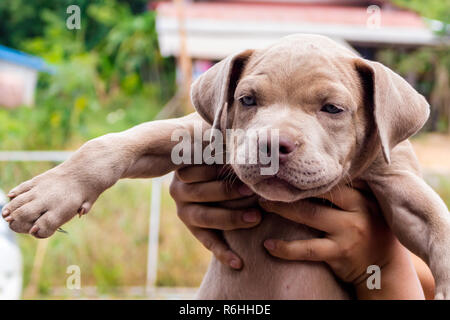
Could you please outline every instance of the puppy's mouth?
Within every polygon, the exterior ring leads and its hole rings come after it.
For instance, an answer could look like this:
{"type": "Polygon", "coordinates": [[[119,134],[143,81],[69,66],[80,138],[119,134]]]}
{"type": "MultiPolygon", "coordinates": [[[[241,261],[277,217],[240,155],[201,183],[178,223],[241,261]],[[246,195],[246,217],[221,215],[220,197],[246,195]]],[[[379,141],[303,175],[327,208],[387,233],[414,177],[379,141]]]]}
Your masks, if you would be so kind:
{"type": "Polygon", "coordinates": [[[302,192],[312,190],[321,189],[333,183],[335,181],[334,180],[330,182],[325,183],[322,185],[318,186],[314,186],[307,188],[303,187],[301,188],[296,186],[292,183],[290,182],[286,179],[278,175],[274,175],[276,176],[270,176],[264,179],[257,184],[264,183],[271,186],[275,188],[280,187],[282,187],[290,189],[293,191],[302,192]]]}
{"type": "Polygon", "coordinates": [[[293,202],[298,200],[316,196],[324,193],[328,191],[336,185],[340,179],[340,175],[331,181],[328,181],[322,185],[318,186],[313,186],[310,188],[299,188],[284,178],[277,175],[273,176],[268,176],[257,183],[253,185],[253,189],[261,196],[272,201],[293,202]]]}
{"type": "Polygon", "coordinates": [[[279,187],[292,189],[294,192],[295,190],[299,192],[307,190],[308,189],[301,189],[295,186],[291,183],[289,182],[285,179],[276,175],[274,176],[269,176],[265,178],[256,185],[258,185],[262,183],[269,185],[274,188],[278,188],[279,187]]]}

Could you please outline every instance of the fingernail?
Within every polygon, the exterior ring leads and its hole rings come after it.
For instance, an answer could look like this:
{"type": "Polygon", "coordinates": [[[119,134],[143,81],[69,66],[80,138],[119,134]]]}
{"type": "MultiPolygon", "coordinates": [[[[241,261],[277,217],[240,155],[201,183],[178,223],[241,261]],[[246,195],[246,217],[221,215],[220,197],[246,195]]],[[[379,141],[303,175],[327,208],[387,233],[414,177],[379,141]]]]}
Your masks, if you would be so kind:
{"type": "Polygon", "coordinates": [[[253,211],[248,211],[250,212],[245,212],[243,215],[243,219],[245,222],[252,223],[258,221],[259,217],[259,214],[257,212],[253,211]]]}
{"type": "Polygon", "coordinates": [[[275,242],[272,240],[267,240],[264,242],[264,246],[269,250],[271,250],[275,249],[275,242]]]}
{"type": "Polygon", "coordinates": [[[238,190],[241,195],[248,196],[253,195],[254,193],[248,186],[244,184],[245,185],[241,185],[238,189],[238,190]]]}
{"type": "Polygon", "coordinates": [[[10,191],[7,195],[10,199],[11,198],[15,196],[15,193],[10,191]]]}
{"type": "Polygon", "coordinates": [[[30,229],[29,234],[33,235],[39,231],[39,227],[35,225],[30,229]]]}
{"type": "Polygon", "coordinates": [[[4,216],[2,217],[7,217],[10,213],[8,209],[4,209],[2,215],[4,216]]]}
{"type": "Polygon", "coordinates": [[[78,211],[79,218],[81,218],[86,212],[85,208],[80,208],[78,211]]]}
{"type": "Polygon", "coordinates": [[[4,220],[9,223],[10,222],[14,219],[10,216],[7,216],[4,220]]]}
{"type": "Polygon", "coordinates": [[[235,269],[239,269],[240,268],[240,264],[238,260],[234,259],[233,258],[230,262],[230,266],[235,269]]]}

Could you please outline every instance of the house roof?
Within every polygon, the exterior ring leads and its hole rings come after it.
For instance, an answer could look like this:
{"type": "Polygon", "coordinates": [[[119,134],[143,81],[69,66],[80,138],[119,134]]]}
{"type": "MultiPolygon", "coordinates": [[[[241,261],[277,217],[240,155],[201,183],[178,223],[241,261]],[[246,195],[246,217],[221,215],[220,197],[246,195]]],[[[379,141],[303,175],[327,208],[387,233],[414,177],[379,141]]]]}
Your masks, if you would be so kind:
{"type": "MultiPolygon", "coordinates": [[[[303,23],[334,24],[357,26],[365,27],[366,25],[368,16],[367,7],[355,6],[346,6],[330,4],[290,3],[254,3],[240,2],[201,2],[197,3],[186,3],[184,15],[186,19],[213,19],[219,21],[227,20],[242,21],[256,21],[261,22],[274,21],[284,23],[288,22],[303,23]]],[[[383,27],[403,27],[427,29],[419,15],[411,11],[390,9],[382,11],[382,23],[383,27]]],[[[158,14],[167,17],[176,17],[177,12],[175,6],[171,3],[161,3],[158,7],[158,14]]]]}
{"type": "MultiPolygon", "coordinates": [[[[220,59],[232,52],[243,49],[243,45],[254,48],[265,46],[279,37],[294,33],[313,33],[322,34],[343,41],[358,45],[379,46],[389,44],[409,46],[426,45],[434,44],[440,40],[427,28],[419,14],[410,11],[397,9],[390,6],[382,6],[379,12],[380,24],[378,28],[368,25],[369,17],[374,14],[366,6],[346,5],[325,2],[314,4],[306,2],[263,3],[215,1],[211,2],[193,2],[185,3],[183,13],[187,38],[187,45],[189,54],[194,57],[220,59]]],[[[165,55],[177,55],[179,43],[178,13],[174,3],[164,2],[157,5],[157,28],[159,35],[161,52],[165,55]]]]}
{"type": "Polygon", "coordinates": [[[49,73],[53,72],[53,68],[47,64],[44,60],[38,57],[27,54],[17,50],[0,45],[0,60],[4,60],[8,62],[44,72],[49,72],[49,73]]]}

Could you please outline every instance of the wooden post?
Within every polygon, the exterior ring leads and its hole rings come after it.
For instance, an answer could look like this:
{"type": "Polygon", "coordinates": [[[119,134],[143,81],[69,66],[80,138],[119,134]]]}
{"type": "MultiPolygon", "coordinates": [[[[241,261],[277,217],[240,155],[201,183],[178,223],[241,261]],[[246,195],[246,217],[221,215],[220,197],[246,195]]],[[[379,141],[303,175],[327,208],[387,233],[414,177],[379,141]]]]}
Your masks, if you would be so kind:
{"type": "Polygon", "coordinates": [[[178,24],[178,30],[180,43],[179,46],[179,55],[178,60],[179,68],[181,72],[180,82],[181,100],[183,110],[186,114],[190,113],[194,111],[193,107],[190,101],[190,89],[192,77],[192,62],[188,52],[187,41],[186,29],[185,22],[185,5],[184,0],[173,0],[176,8],[178,24]]]}
{"type": "Polygon", "coordinates": [[[37,248],[32,270],[31,275],[30,281],[24,293],[24,297],[29,299],[30,298],[35,298],[38,293],[39,284],[40,276],[43,264],[47,249],[49,238],[46,239],[38,240],[37,248]]]}

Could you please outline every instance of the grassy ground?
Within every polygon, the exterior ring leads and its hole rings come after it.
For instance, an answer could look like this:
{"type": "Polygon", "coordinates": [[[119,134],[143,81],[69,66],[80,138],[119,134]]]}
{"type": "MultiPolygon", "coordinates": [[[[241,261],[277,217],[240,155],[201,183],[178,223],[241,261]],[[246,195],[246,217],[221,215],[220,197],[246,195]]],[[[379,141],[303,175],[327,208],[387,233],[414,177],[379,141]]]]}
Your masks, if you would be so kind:
{"type": "Polygon", "coordinates": [[[420,163],[422,166],[424,172],[424,176],[426,180],[440,195],[449,208],[450,206],[450,135],[438,134],[423,134],[412,140],[413,146],[420,163]]]}
{"type": "MultiPolygon", "coordinates": [[[[50,238],[39,282],[39,296],[46,297],[52,287],[64,287],[68,276],[65,271],[69,265],[78,265],[81,270],[82,287],[96,286],[100,293],[107,293],[117,287],[126,286],[144,286],[146,278],[147,248],[151,186],[150,180],[125,180],[119,182],[101,196],[90,213],[81,219],[75,218],[63,227],[69,234],[57,233],[50,238]]],[[[175,205],[168,192],[168,183],[164,183],[161,213],[161,226],[159,254],[158,286],[167,286],[198,287],[209,262],[210,255],[190,234],[176,216],[175,205]]],[[[27,179],[51,167],[51,164],[42,164],[0,164],[1,188],[7,190],[19,182],[27,179]]],[[[24,261],[24,287],[29,284],[31,271],[38,241],[27,235],[17,235],[22,250],[24,261]]],[[[25,298],[35,298],[26,295],[25,298]]]]}
{"type": "MultiPolygon", "coordinates": [[[[77,265],[81,268],[82,287],[94,286],[100,294],[111,294],[115,288],[126,286],[144,286],[146,277],[146,266],[149,214],[151,187],[150,180],[126,180],[120,182],[101,196],[91,212],[81,219],[74,219],[64,227],[68,234],[58,233],[50,239],[40,276],[37,297],[51,298],[51,288],[64,287],[68,276],[65,271],[69,265],[77,265]]],[[[210,258],[209,254],[190,234],[176,216],[175,206],[168,193],[168,183],[163,189],[158,275],[158,286],[195,287],[199,285],[210,258]]],[[[413,142],[419,158],[427,172],[426,178],[443,198],[450,208],[450,157],[446,153],[450,152],[450,136],[428,135],[420,137],[413,142]]],[[[23,181],[55,165],[47,163],[27,163],[23,164],[11,163],[0,163],[0,187],[6,191],[23,181]]],[[[18,236],[24,259],[24,287],[28,286],[38,240],[26,235],[18,236]]],[[[36,295],[25,294],[25,298],[36,298],[36,295]]]]}
{"type": "Polygon", "coordinates": [[[422,166],[427,170],[437,174],[448,175],[450,174],[450,135],[438,134],[423,134],[425,135],[420,135],[416,138],[412,140],[415,151],[422,166]]]}

